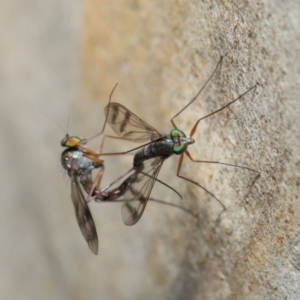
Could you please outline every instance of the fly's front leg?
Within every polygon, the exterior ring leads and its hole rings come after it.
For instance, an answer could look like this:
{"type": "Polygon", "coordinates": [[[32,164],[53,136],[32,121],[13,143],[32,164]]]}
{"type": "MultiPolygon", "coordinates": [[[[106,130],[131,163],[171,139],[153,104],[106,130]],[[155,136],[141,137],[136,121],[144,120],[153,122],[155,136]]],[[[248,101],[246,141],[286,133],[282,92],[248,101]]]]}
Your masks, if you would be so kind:
{"type": "Polygon", "coordinates": [[[102,153],[99,153],[87,147],[82,144],[81,144],[77,146],[79,147],[78,148],[83,151],[83,155],[87,158],[88,158],[95,162],[100,163],[104,161],[102,160],[97,158],[102,155],[100,154],[102,153]]]}
{"type": "MultiPolygon", "coordinates": [[[[222,212],[227,209],[226,208],[225,205],[212,193],[209,191],[204,187],[195,181],[192,180],[188,178],[181,175],[180,176],[180,172],[184,156],[185,155],[181,154],[179,159],[177,171],[177,174],[176,174],[178,177],[188,181],[196,185],[202,189],[210,195],[223,207],[223,211],[222,212]]],[[[185,153],[188,155],[188,151],[186,149],[185,153]]]]}
{"type": "MultiPolygon", "coordinates": [[[[104,142],[106,138],[115,139],[124,140],[123,138],[109,135],[104,135],[104,136],[100,145],[99,152],[99,156],[102,155],[103,152],[104,142]]],[[[116,154],[126,154],[122,152],[118,153],[116,154]]]]}

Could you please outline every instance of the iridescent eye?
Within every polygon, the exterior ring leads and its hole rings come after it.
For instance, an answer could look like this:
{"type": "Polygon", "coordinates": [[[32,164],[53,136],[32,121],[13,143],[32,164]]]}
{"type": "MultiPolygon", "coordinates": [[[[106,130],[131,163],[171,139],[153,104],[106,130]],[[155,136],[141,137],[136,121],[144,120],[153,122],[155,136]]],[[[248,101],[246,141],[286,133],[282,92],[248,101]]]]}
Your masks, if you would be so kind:
{"type": "Polygon", "coordinates": [[[181,154],[185,152],[188,146],[189,145],[185,142],[182,142],[181,139],[186,137],[185,133],[180,130],[176,129],[175,129],[171,131],[170,135],[174,143],[173,150],[174,154],[178,154],[177,155],[181,154]]]}
{"type": "Polygon", "coordinates": [[[75,147],[80,143],[82,142],[82,139],[76,136],[71,136],[73,137],[70,137],[66,140],[65,145],[67,147],[75,147]]]}
{"type": "Polygon", "coordinates": [[[188,146],[186,143],[184,143],[180,145],[174,145],[173,148],[173,152],[178,155],[184,153],[186,150],[188,146]]]}
{"type": "Polygon", "coordinates": [[[173,137],[186,137],[185,133],[182,131],[178,129],[173,129],[170,134],[170,135],[173,140],[173,137]]]}

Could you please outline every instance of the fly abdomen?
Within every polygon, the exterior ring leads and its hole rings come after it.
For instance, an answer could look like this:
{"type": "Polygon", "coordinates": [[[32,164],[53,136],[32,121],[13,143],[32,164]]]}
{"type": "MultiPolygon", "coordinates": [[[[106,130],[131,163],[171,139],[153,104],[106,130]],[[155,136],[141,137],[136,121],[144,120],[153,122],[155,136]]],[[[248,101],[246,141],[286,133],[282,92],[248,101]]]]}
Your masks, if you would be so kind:
{"type": "Polygon", "coordinates": [[[134,168],[140,168],[144,161],[156,156],[155,148],[153,147],[155,143],[153,144],[151,144],[144,147],[135,154],[133,164],[134,168]]]}
{"type": "Polygon", "coordinates": [[[96,196],[95,199],[104,201],[106,200],[110,201],[115,200],[123,195],[125,195],[124,194],[130,185],[131,183],[131,181],[127,180],[125,180],[121,185],[113,190],[108,192],[100,191],[95,191],[96,196]],[[99,194],[99,195],[97,194],[98,192],[99,194]]]}

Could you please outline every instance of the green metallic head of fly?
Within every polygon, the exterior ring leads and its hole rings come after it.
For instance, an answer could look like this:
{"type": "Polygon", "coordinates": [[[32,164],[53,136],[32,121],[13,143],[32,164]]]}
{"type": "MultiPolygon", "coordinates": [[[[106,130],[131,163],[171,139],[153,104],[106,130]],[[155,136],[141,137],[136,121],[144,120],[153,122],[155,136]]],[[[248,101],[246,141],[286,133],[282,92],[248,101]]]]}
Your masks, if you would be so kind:
{"type": "Polygon", "coordinates": [[[173,150],[174,154],[175,154],[179,155],[183,153],[187,150],[188,145],[194,143],[194,140],[190,138],[187,138],[184,132],[178,129],[174,129],[170,132],[170,136],[174,143],[173,150]]]}
{"type": "Polygon", "coordinates": [[[63,147],[74,148],[78,146],[78,144],[82,143],[84,140],[81,138],[77,136],[70,136],[67,134],[61,141],[61,146],[63,147]]]}

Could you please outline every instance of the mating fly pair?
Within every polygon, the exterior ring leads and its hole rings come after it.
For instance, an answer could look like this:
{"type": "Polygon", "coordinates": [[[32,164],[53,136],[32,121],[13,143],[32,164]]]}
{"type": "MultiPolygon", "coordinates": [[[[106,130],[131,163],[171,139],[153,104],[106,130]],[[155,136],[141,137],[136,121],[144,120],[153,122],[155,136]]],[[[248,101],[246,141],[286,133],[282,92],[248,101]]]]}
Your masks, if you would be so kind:
{"type": "MultiPolygon", "coordinates": [[[[86,140],[78,142],[75,146],[75,151],[69,154],[74,162],[73,166],[63,161],[65,156],[62,154],[62,165],[68,170],[72,183],[72,197],[79,225],[92,251],[94,252],[89,241],[90,236],[95,235],[91,229],[95,227],[81,190],[79,185],[78,176],[86,192],[96,200],[103,200],[110,201],[115,199],[120,196],[124,195],[124,202],[122,208],[122,214],[123,222],[127,225],[134,225],[141,217],[148,201],[155,182],[158,181],[157,177],[164,160],[174,154],[180,155],[176,175],[200,187],[218,201],[222,206],[224,211],[225,207],[217,197],[197,182],[179,174],[185,153],[192,162],[212,163],[235,167],[249,170],[261,174],[257,171],[247,167],[230,164],[217,161],[211,161],[197,160],[193,159],[187,148],[189,145],[194,143],[193,136],[200,121],[205,119],[223,110],[241,98],[252,90],[256,91],[256,85],[253,86],[244,93],[235,99],[219,109],[197,120],[190,132],[190,136],[186,137],[185,133],[177,128],[174,119],[196,100],[199,95],[213,76],[220,65],[222,61],[222,56],[215,69],[209,78],[193,99],[170,120],[174,129],[168,134],[162,134],[119,103],[109,103],[105,110],[108,123],[119,137],[132,142],[143,143],[148,143],[125,152],[99,154],[85,147],[86,140]],[[103,190],[99,189],[100,182],[103,172],[103,161],[98,157],[101,155],[116,155],[128,153],[135,150],[139,151],[134,155],[133,166],[124,176],[132,172],[134,172],[124,180],[120,187],[110,192],[105,192],[112,184],[103,190]],[[91,176],[91,171],[96,168],[100,169],[94,181],[91,176]],[[81,157],[78,162],[77,152],[81,152],[81,157]]],[[[70,137],[67,136],[62,142],[63,146],[69,147],[73,143],[68,144],[67,142],[70,137]]],[[[68,153],[70,149],[68,148],[63,153],[68,153]]]]}
{"type": "MultiPolygon", "coordinates": [[[[66,169],[71,180],[71,196],[73,203],[78,224],[84,237],[87,242],[90,249],[94,254],[98,255],[98,240],[96,227],[87,203],[94,199],[96,202],[105,201],[115,201],[123,195],[132,182],[133,178],[132,176],[126,179],[115,189],[107,191],[112,185],[122,179],[125,175],[130,173],[130,170],[116,180],[107,187],[103,189],[100,189],[100,184],[104,171],[104,161],[99,158],[102,152],[103,142],[101,145],[99,153],[92,150],[86,147],[88,141],[103,133],[106,125],[106,118],[101,132],[90,139],[83,139],[77,136],[69,136],[68,134],[61,140],[61,146],[66,148],[61,155],[61,163],[65,171],[66,169]],[[99,171],[93,180],[92,172],[97,169],[99,171]],[[88,196],[85,196],[83,189],[84,189],[88,196]]],[[[179,208],[193,215],[190,211],[184,208],[161,200],[151,199],[152,201],[168,205],[179,208]]],[[[110,104],[112,94],[115,88],[114,88],[109,98],[109,102],[110,104]]],[[[161,183],[174,190],[166,184],[162,182],[161,183]]]]}

